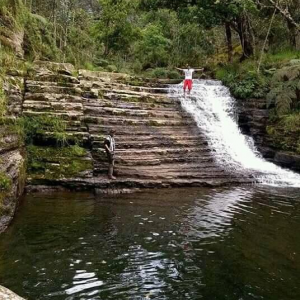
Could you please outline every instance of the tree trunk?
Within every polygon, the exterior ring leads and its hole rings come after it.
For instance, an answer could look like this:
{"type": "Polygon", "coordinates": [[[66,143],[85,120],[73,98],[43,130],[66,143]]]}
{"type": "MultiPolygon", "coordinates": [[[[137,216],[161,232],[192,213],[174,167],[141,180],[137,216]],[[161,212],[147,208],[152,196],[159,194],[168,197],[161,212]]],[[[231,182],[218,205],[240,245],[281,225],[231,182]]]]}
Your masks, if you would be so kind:
{"type": "Polygon", "coordinates": [[[264,53],[267,43],[269,36],[273,23],[277,9],[275,7],[274,12],[271,19],[268,29],[264,42],[263,46],[261,50],[261,55],[258,63],[257,72],[258,73],[260,72],[260,68],[263,58],[264,53]]]}
{"type": "Polygon", "coordinates": [[[300,31],[298,29],[293,23],[288,20],[287,21],[287,26],[289,30],[289,34],[290,44],[294,49],[298,50],[300,49],[299,40],[300,31]]]}
{"type": "Polygon", "coordinates": [[[253,55],[254,50],[251,39],[251,34],[248,19],[247,21],[247,16],[243,15],[241,15],[236,21],[236,25],[235,29],[237,32],[239,36],[241,44],[243,51],[242,58],[241,56],[240,61],[244,60],[252,55],[253,55]]]}
{"type": "Polygon", "coordinates": [[[229,22],[226,22],[225,25],[226,38],[227,44],[228,58],[228,62],[232,62],[233,49],[232,42],[232,34],[230,24],[229,22]]]}

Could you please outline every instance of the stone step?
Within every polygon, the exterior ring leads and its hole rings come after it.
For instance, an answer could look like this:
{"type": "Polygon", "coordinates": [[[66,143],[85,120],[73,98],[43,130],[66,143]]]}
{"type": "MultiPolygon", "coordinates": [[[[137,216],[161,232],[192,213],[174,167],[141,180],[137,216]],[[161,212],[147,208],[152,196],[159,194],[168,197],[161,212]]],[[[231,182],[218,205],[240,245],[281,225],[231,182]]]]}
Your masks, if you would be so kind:
{"type": "Polygon", "coordinates": [[[116,132],[116,137],[126,136],[131,135],[129,136],[150,135],[160,135],[164,136],[165,135],[169,136],[176,135],[188,136],[192,134],[204,136],[204,135],[200,133],[198,128],[193,124],[185,126],[172,126],[156,127],[152,127],[144,125],[136,126],[126,125],[128,126],[118,125],[112,125],[92,124],[88,124],[89,131],[93,134],[95,133],[98,134],[107,135],[113,128],[116,132]]]}
{"type": "Polygon", "coordinates": [[[104,86],[97,88],[91,88],[81,85],[83,92],[83,97],[88,98],[95,98],[105,96],[109,97],[114,96],[137,99],[144,99],[144,101],[152,102],[154,100],[160,100],[162,101],[171,100],[167,98],[165,94],[152,93],[146,92],[139,92],[132,90],[128,88],[124,89],[120,89],[115,85],[113,85],[113,87],[108,88],[104,86]]]}
{"type": "Polygon", "coordinates": [[[154,118],[149,120],[148,118],[142,119],[132,118],[124,118],[124,116],[118,116],[108,117],[104,116],[102,117],[90,116],[86,116],[85,114],[84,119],[87,124],[91,124],[114,125],[118,125],[129,126],[127,125],[135,126],[146,125],[151,127],[172,126],[183,126],[190,125],[194,124],[194,121],[190,119],[170,120],[166,120],[154,118]]]}
{"type": "Polygon", "coordinates": [[[145,92],[154,94],[158,93],[163,94],[167,94],[170,88],[166,87],[158,87],[140,86],[130,85],[122,83],[113,83],[95,80],[91,81],[82,79],[80,81],[81,86],[83,86],[87,88],[102,88],[113,89],[115,88],[123,90],[131,90],[137,92],[145,92]]]}
{"type": "Polygon", "coordinates": [[[27,84],[25,88],[25,92],[33,93],[42,93],[47,94],[47,93],[51,94],[70,95],[80,96],[82,94],[82,90],[78,87],[72,87],[54,86],[56,85],[49,86],[35,85],[31,84],[27,84]]]}
{"type": "MultiPolygon", "coordinates": [[[[176,148],[178,150],[182,150],[181,152],[177,151],[178,152],[168,152],[164,154],[160,153],[140,154],[141,153],[138,149],[131,151],[126,150],[117,152],[116,155],[116,161],[147,161],[155,159],[162,160],[166,159],[171,160],[178,160],[176,159],[184,160],[201,158],[202,159],[209,159],[213,157],[210,152],[208,148],[204,148],[200,149],[198,148],[193,151],[192,147],[184,149],[176,148]]],[[[97,160],[108,161],[105,154],[98,154],[94,155],[99,159],[97,160]]],[[[143,150],[145,149],[140,149],[143,150]]]]}
{"type": "Polygon", "coordinates": [[[34,82],[38,82],[42,84],[45,82],[65,83],[78,84],[79,84],[79,79],[76,77],[64,74],[55,73],[57,74],[51,73],[47,73],[49,74],[39,74],[31,76],[29,80],[28,78],[26,81],[28,83],[34,82]]]}
{"type": "MultiPolygon", "coordinates": [[[[171,146],[179,148],[180,147],[184,147],[184,148],[197,146],[198,147],[207,146],[207,142],[206,141],[196,140],[189,140],[175,141],[177,142],[172,141],[168,141],[164,139],[160,140],[152,140],[147,142],[133,141],[120,141],[116,142],[116,148],[121,149],[143,149],[169,147],[171,146]]],[[[101,141],[95,141],[91,143],[93,148],[99,148],[103,147],[103,142],[101,141]]]]}
{"type": "MultiPolygon", "coordinates": [[[[48,117],[49,116],[58,117],[64,120],[80,121],[83,120],[83,113],[81,112],[77,112],[73,111],[75,112],[47,112],[48,117]]],[[[26,116],[41,116],[45,115],[45,112],[38,111],[24,110],[23,113],[26,116]]]]}
{"type": "Polygon", "coordinates": [[[169,105],[171,104],[166,105],[159,103],[151,103],[131,102],[118,100],[114,100],[100,99],[99,98],[95,99],[86,99],[82,98],[83,100],[84,106],[91,108],[89,109],[98,108],[111,108],[120,109],[141,110],[155,110],[171,112],[175,112],[182,111],[178,103],[174,103],[174,105],[169,105]]]}
{"type": "Polygon", "coordinates": [[[78,103],[56,102],[41,102],[26,100],[23,104],[23,109],[26,110],[42,111],[47,112],[52,110],[60,112],[59,111],[63,112],[68,111],[66,112],[75,111],[83,111],[83,107],[82,103],[78,103]]]}
{"type": "MultiPolygon", "coordinates": [[[[122,135],[117,137],[116,142],[137,141],[142,142],[146,142],[158,140],[159,141],[164,140],[176,143],[178,141],[198,141],[203,140],[205,141],[202,136],[198,135],[188,134],[190,135],[185,135],[174,133],[171,134],[173,135],[160,133],[148,134],[141,135],[135,136],[137,135],[131,135],[130,133],[127,135],[122,135]]],[[[103,143],[107,136],[105,135],[92,133],[91,136],[91,140],[94,141],[102,142],[103,143]]]]}
{"type": "MultiPolygon", "coordinates": [[[[210,148],[208,147],[201,147],[203,148],[195,147],[167,147],[163,148],[141,149],[132,150],[134,149],[127,150],[129,149],[116,149],[116,155],[124,157],[127,156],[143,157],[146,155],[157,155],[158,157],[162,156],[171,155],[187,155],[191,153],[197,153],[204,152],[211,153],[210,148]]],[[[102,148],[101,151],[102,153],[102,148]]]]}
{"type": "MultiPolygon", "coordinates": [[[[137,161],[146,163],[150,161],[155,161],[159,160],[161,161],[168,160],[171,164],[174,161],[188,161],[192,159],[197,159],[197,157],[201,159],[216,159],[212,155],[209,147],[195,148],[190,147],[186,148],[163,148],[141,149],[125,149],[116,151],[115,158],[116,162],[126,162],[137,161]]],[[[101,164],[107,162],[107,156],[103,148],[94,148],[92,152],[94,158],[97,163],[101,164]]]]}
{"type": "MultiPolygon", "coordinates": [[[[208,170],[201,172],[198,170],[191,171],[185,170],[178,171],[178,169],[164,170],[158,171],[160,170],[154,171],[150,169],[154,167],[160,167],[158,166],[147,166],[146,170],[140,167],[132,168],[117,168],[116,166],[115,172],[116,176],[121,177],[129,178],[150,179],[181,179],[179,178],[186,179],[203,179],[212,178],[210,179],[219,178],[225,178],[231,177],[223,172],[218,171],[218,168],[212,168],[208,170]]],[[[107,174],[107,167],[106,169],[94,170],[94,174],[107,174]]]]}
{"type": "MultiPolygon", "coordinates": [[[[179,103],[179,100],[175,99],[171,99],[164,96],[159,97],[156,95],[138,95],[140,94],[134,95],[136,94],[120,93],[115,91],[108,92],[108,91],[103,93],[103,99],[114,100],[120,100],[128,102],[149,103],[159,104],[168,105],[174,105],[175,103],[179,103]]],[[[85,97],[88,98],[90,97],[85,97]]]]}
{"type": "Polygon", "coordinates": [[[80,83],[80,82],[77,78],[64,75],[48,75],[45,77],[43,77],[41,78],[46,80],[42,80],[41,81],[39,77],[35,77],[26,80],[26,85],[30,85],[35,86],[39,85],[42,86],[53,86],[72,87],[78,87],[80,83]],[[50,79],[54,78],[53,79],[55,80],[48,80],[50,79]]]}
{"type": "Polygon", "coordinates": [[[139,91],[136,91],[132,89],[128,86],[125,86],[125,89],[119,89],[117,85],[112,85],[112,86],[108,88],[106,87],[95,88],[94,90],[98,90],[102,92],[100,93],[107,94],[111,93],[113,94],[122,95],[126,96],[131,97],[131,96],[145,99],[150,98],[148,99],[153,99],[168,100],[169,103],[170,99],[166,97],[166,94],[164,93],[155,93],[139,91]]]}
{"type": "MultiPolygon", "coordinates": [[[[176,156],[178,157],[168,157],[154,158],[156,157],[150,158],[150,157],[142,159],[134,158],[126,158],[116,157],[116,166],[133,166],[131,167],[139,166],[143,166],[167,164],[174,164],[176,165],[182,163],[190,163],[199,164],[213,162],[213,158],[211,156],[209,157],[192,156],[186,157],[180,157],[176,156]]],[[[96,169],[97,168],[103,168],[105,165],[107,169],[108,164],[107,159],[106,157],[101,157],[101,159],[98,159],[95,164],[96,169]]]]}
{"type": "Polygon", "coordinates": [[[80,96],[78,96],[66,94],[40,93],[31,93],[29,92],[25,94],[24,98],[25,102],[28,101],[34,101],[42,103],[45,102],[60,102],[79,103],[83,103],[83,98],[80,96]]]}
{"type": "MultiPolygon", "coordinates": [[[[217,187],[226,186],[234,184],[254,184],[254,179],[243,177],[236,177],[212,178],[196,179],[192,178],[186,179],[181,178],[169,179],[143,179],[126,177],[126,178],[119,177],[115,180],[109,180],[106,175],[99,175],[93,178],[67,179],[48,180],[43,180],[42,184],[47,185],[60,185],[62,184],[67,188],[78,190],[85,190],[89,189],[93,190],[97,193],[119,193],[134,189],[145,189],[160,188],[200,187],[217,187]]],[[[33,190],[37,190],[34,185],[40,185],[41,182],[33,179],[28,179],[29,188],[33,190]]]]}
{"type": "Polygon", "coordinates": [[[150,119],[152,118],[171,119],[169,118],[176,119],[189,118],[189,114],[178,111],[162,111],[162,112],[157,109],[149,111],[149,110],[136,109],[134,110],[130,109],[126,109],[101,107],[96,107],[84,106],[84,111],[86,115],[93,116],[119,116],[140,118],[141,117],[150,119]]]}

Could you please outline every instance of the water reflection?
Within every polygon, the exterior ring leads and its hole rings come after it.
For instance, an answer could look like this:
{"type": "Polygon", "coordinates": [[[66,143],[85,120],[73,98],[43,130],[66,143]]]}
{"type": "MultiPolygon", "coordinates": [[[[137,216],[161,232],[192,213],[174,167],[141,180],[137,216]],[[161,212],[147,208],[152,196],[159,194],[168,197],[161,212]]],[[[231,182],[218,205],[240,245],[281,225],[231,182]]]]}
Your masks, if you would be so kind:
{"type": "Polygon", "coordinates": [[[246,190],[245,188],[238,187],[220,192],[215,192],[206,199],[196,199],[196,205],[191,207],[186,218],[183,222],[184,224],[188,224],[188,227],[183,228],[181,232],[182,234],[187,236],[187,240],[193,238],[196,240],[220,237],[229,233],[232,228],[231,224],[231,220],[235,218],[242,220],[241,218],[244,212],[249,213],[253,213],[245,203],[251,202],[251,197],[253,194],[253,190],[246,190]]]}
{"type": "Polygon", "coordinates": [[[298,299],[300,295],[298,284],[300,243],[296,229],[300,224],[300,199],[298,189],[282,190],[248,187],[234,187],[223,189],[199,189],[154,191],[137,194],[100,198],[80,194],[28,197],[13,225],[0,241],[0,283],[30,299],[68,300],[87,299],[226,299],[298,299]]]}

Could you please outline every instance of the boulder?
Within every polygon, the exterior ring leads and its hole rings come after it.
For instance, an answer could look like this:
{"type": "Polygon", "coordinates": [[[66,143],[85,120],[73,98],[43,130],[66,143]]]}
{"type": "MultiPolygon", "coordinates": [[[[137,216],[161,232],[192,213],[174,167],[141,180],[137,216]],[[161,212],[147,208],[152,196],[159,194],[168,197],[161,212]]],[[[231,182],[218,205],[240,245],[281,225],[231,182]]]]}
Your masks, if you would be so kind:
{"type": "Polygon", "coordinates": [[[24,300],[26,299],[22,298],[8,289],[2,286],[0,286],[0,299],[3,300],[24,300]]]}
{"type": "Polygon", "coordinates": [[[74,65],[73,65],[69,63],[59,63],[43,61],[36,61],[35,64],[39,69],[44,68],[45,68],[55,73],[71,76],[75,73],[76,70],[75,69],[74,65]]]}

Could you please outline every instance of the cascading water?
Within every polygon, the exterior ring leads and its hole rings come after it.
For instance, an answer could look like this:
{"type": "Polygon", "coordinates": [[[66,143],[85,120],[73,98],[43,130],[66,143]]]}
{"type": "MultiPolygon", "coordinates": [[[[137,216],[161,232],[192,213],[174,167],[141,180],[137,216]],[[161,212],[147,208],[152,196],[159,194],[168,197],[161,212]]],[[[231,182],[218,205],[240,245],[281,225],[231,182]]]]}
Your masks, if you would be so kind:
{"type": "Polygon", "coordinates": [[[191,95],[183,96],[183,88],[182,84],[170,86],[169,93],[170,97],[179,99],[183,108],[192,115],[201,131],[206,137],[210,147],[218,164],[224,168],[234,173],[242,173],[254,177],[258,183],[280,186],[289,186],[300,187],[300,175],[293,172],[281,168],[263,159],[254,146],[253,140],[241,133],[235,119],[234,108],[234,100],[231,96],[229,90],[218,81],[210,80],[194,80],[194,86],[191,95]]]}

